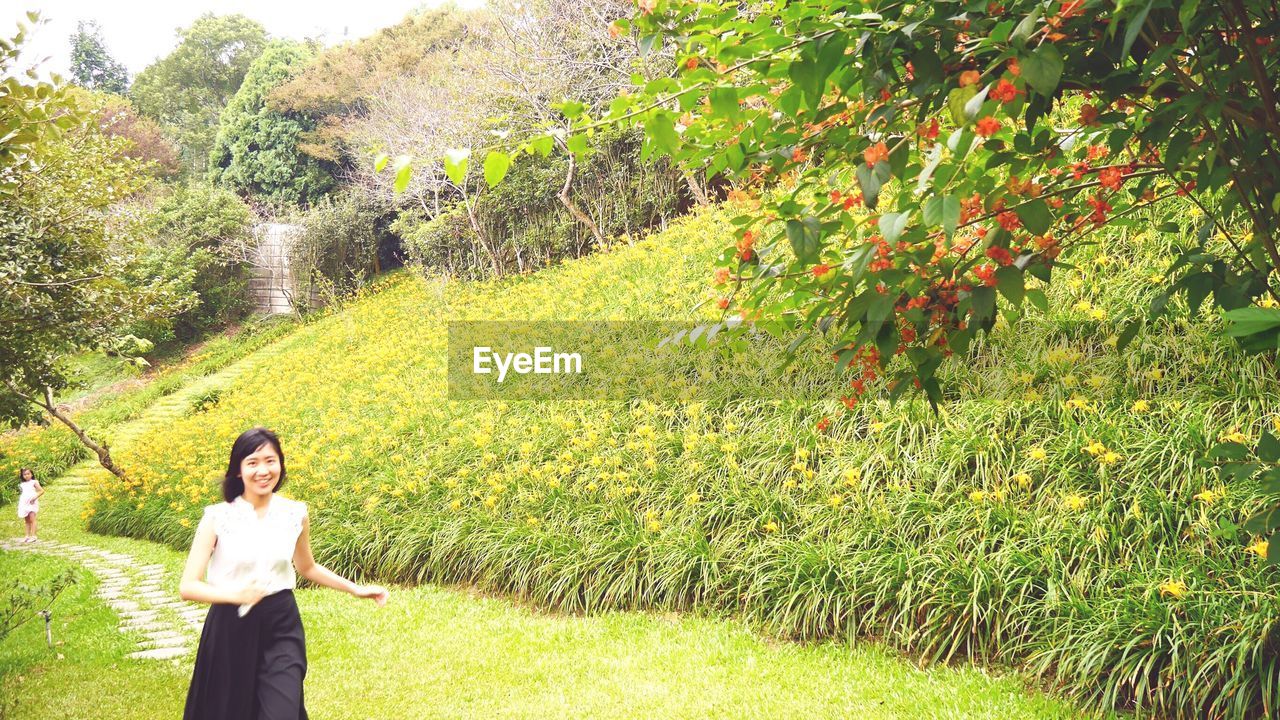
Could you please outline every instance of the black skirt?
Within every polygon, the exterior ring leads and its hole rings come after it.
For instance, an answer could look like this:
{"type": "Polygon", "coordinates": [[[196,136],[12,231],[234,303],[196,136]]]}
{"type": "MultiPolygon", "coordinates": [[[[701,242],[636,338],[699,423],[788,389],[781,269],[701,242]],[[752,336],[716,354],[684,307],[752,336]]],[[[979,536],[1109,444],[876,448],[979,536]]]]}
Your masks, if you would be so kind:
{"type": "Polygon", "coordinates": [[[238,605],[212,604],[204,625],[185,707],[184,720],[307,720],[303,700],[303,683],[307,668],[304,632],[293,592],[286,590],[266,596],[243,618],[238,616],[238,605]]]}

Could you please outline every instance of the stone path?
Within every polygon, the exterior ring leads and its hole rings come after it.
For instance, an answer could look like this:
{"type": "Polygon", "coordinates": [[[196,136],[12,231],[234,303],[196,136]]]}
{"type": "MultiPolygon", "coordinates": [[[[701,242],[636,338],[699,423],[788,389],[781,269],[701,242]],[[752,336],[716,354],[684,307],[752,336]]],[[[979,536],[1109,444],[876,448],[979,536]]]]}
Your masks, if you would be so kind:
{"type": "MultiPolygon", "coordinates": [[[[131,555],[94,546],[96,536],[84,531],[80,512],[89,500],[92,483],[115,481],[94,459],[80,463],[46,485],[49,492],[40,501],[41,538],[64,538],[72,534],[79,542],[59,542],[47,539],[25,544],[18,538],[0,541],[0,549],[43,553],[75,561],[92,571],[100,581],[97,593],[120,616],[119,631],[137,637],[138,648],[129,658],[173,659],[191,652],[201,631],[208,607],[180,600],[177,587],[178,580],[160,564],[147,564],[131,555]]],[[[215,373],[195,380],[179,390],[160,399],[137,418],[114,428],[108,434],[114,455],[149,432],[189,413],[196,399],[227,386],[247,370],[281,353],[286,343],[278,341],[215,373]]]]}
{"type": "Polygon", "coordinates": [[[138,650],[129,654],[130,658],[167,659],[190,653],[203,625],[206,609],[202,606],[178,599],[176,578],[168,577],[164,567],[158,564],[144,565],[131,556],[85,545],[67,544],[45,540],[26,544],[16,538],[0,542],[0,548],[5,550],[38,552],[71,560],[83,565],[94,573],[100,581],[96,594],[115,610],[120,617],[119,632],[138,635],[138,650]]]}

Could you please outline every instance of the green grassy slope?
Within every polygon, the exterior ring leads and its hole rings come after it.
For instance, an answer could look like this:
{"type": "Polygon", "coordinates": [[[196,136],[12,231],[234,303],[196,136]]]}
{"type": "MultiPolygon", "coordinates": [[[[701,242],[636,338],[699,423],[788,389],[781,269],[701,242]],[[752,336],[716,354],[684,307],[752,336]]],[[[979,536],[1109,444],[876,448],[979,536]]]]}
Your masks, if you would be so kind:
{"type": "MultiPolygon", "coordinates": [[[[1176,717],[1273,713],[1279,700],[1271,628],[1280,613],[1275,577],[1233,527],[1255,498],[1249,485],[1224,485],[1194,462],[1225,433],[1254,437],[1274,416],[1279,389],[1270,360],[1244,357],[1216,337],[1212,318],[1162,322],[1119,357],[1112,349],[1117,314],[1145,304],[1168,255],[1167,240],[1120,229],[1077,256],[1050,290],[1051,311],[1001,326],[980,351],[947,367],[948,403],[936,417],[921,402],[868,403],[844,414],[841,387],[820,349],[798,362],[804,389],[784,398],[752,400],[709,392],[702,403],[472,403],[445,398],[445,333],[448,319],[631,319],[679,316],[714,293],[707,286],[716,253],[730,233],[725,211],[711,211],[677,224],[652,240],[527,277],[477,284],[427,282],[410,277],[290,336],[278,358],[242,376],[211,409],[185,417],[143,439],[126,458],[134,483],[99,485],[90,526],[185,545],[202,505],[213,502],[230,441],[249,425],[266,424],[284,437],[290,472],[288,493],[311,503],[321,560],[345,571],[399,581],[467,581],[566,610],[703,608],[740,615],[773,632],[796,638],[875,636],[930,659],[979,658],[1022,665],[1096,705],[1151,710],[1176,717]],[[814,427],[826,415],[836,421],[825,433],[814,427]]],[[[728,365],[716,381],[727,387],[747,381],[728,365]]]]}

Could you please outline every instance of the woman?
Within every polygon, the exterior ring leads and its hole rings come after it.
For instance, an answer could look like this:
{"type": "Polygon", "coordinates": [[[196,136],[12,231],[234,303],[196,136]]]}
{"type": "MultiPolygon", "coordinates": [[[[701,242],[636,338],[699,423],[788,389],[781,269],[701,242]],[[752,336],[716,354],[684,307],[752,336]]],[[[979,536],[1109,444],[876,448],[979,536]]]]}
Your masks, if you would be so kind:
{"type": "Polygon", "coordinates": [[[182,599],[212,604],[201,636],[184,714],[184,720],[295,720],[307,718],[302,693],[306,668],[305,639],[294,595],[295,571],[311,582],[385,604],[389,591],[379,586],[356,585],[316,563],[309,543],[309,520],[305,503],[275,495],[286,479],[284,456],[276,434],[261,427],[243,432],[234,442],[223,484],[224,503],[207,507],[195,535],[179,587],[182,599]]]}
{"type": "Polygon", "coordinates": [[[39,508],[39,499],[46,492],[35,478],[34,473],[30,468],[21,468],[19,473],[20,487],[20,495],[17,507],[18,518],[25,520],[26,533],[23,540],[24,543],[36,542],[37,538],[37,515],[39,508]]]}

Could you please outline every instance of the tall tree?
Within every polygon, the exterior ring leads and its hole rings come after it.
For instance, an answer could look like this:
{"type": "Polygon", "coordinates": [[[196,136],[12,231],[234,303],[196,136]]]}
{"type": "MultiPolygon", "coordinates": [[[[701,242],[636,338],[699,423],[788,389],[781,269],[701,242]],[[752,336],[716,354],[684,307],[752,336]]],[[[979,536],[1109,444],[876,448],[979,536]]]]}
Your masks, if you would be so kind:
{"type": "Polygon", "coordinates": [[[267,33],[260,24],[242,15],[218,16],[207,14],[200,17],[189,27],[178,31],[179,43],[173,52],[144,69],[136,78],[132,90],[133,99],[140,112],[172,128],[182,148],[182,164],[189,174],[203,175],[217,130],[220,113],[237,91],[254,60],[261,54],[267,43],[267,33]]]}
{"type": "Polygon", "coordinates": [[[268,107],[267,98],[272,89],[296,75],[313,57],[312,51],[304,44],[289,41],[272,42],[252,64],[240,88],[224,110],[209,161],[209,180],[247,194],[251,194],[275,203],[306,205],[316,200],[333,186],[333,178],[319,160],[301,153],[298,143],[302,134],[314,128],[314,123],[299,113],[274,111],[268,107]]]}
{"type": "Polygon", "coordinates": [[[99,24],[93,20],[78,22],[76,32],[70,36],[71,50],[71,74],[73,82],[85,88],[123,95],[128,89],[129,81],[127,68],[112,56],[106,47],[99,24]]]}
{"type": "MultiPolygon", "coordinates": [[[[127,141],[102,134],[89,113],[76,106],[66,89],[34,80],[14,66],[25,34],[21,31],[13,41],[0,42],[0,77],[6,77],[0,97],[0,132],[7,138],[0,148],[0,387],[7,393],[41,408],[70,427],[106,468],[120,475],[104,443],[96,442],[54,403],[54,393],[68,383],[64,358],[82,348],[110,346],[124,351],[122,329],[146,317],[171,313],[187,301],[162,283],[126,283],[120,279],[137,256],[138,245],[113,233],[109,211],[114,203],[136,191],[145,180],[137,161],[123,154],[127,141]]],[[[0,412],[15,407],[0,397],[0,412]]]]}

